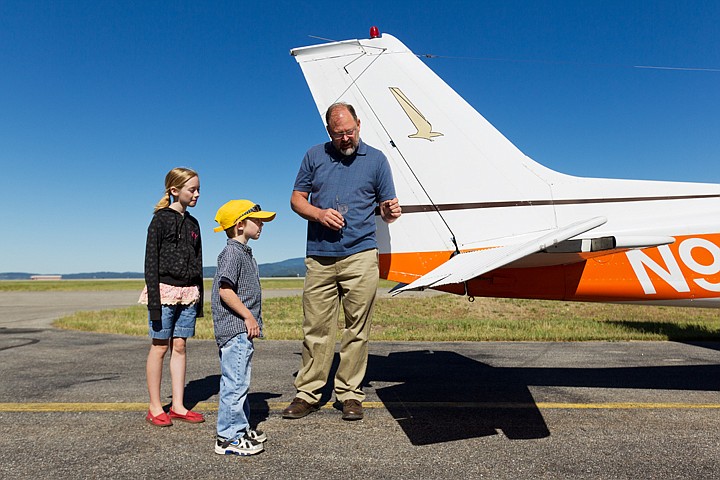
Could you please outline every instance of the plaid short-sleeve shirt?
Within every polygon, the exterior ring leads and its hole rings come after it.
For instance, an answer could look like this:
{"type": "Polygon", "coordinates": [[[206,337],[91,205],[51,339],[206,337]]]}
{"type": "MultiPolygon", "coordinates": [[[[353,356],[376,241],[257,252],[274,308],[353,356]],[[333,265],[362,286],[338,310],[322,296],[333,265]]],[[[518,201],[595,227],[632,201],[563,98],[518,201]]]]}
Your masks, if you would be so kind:
{"type": "Polygon", "coordinates": [[[219,255],[217,261],[217,269],[213,284],[211,302],[216,343],[221,347],[236,335],[248,332],[244,320],[221,300],[219,292],[220,286],[223,283],[231,287],[245,306],[253,315],[260,326],[261,336],[263,327],[261,311],[261,290],[258,267],[252,253],[252,249],[247,245],[229,238],[226,246],[219,255]]]}

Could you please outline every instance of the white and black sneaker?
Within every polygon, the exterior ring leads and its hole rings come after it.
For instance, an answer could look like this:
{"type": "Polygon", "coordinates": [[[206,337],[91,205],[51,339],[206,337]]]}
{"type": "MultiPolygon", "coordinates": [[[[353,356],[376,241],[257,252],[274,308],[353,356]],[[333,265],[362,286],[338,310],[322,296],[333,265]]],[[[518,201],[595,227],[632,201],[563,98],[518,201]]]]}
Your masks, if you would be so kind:
{"type": "Polygon", "coordinates": [[[251,429],[247,431],[245,435],[256,442],[263,443],[267,441],[267,437],[265,433],[263,432],[264,431],[251,429]]]}
{"type": "Polygon", "coordinates": [[[257,454],[264,450],[263,444],[250,438],[247,433],[243,437],[234,440],[217,438],[215,448],[215,453],[222,455],[236,455],[247,456],[257,454]]]}

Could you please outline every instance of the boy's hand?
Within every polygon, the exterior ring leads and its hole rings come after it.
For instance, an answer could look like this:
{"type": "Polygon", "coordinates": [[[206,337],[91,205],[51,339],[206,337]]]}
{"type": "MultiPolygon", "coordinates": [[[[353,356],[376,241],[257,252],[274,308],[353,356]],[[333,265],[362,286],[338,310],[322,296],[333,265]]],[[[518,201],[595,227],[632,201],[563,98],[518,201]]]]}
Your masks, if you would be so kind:
{"type": "Polygon", "coordinates": [[[259,337],[260,333],[260,328],[256,320],[253,316],[251,316],[245,319],[244,319],[247,330],[248,339],[253,339],[259,337]]]}

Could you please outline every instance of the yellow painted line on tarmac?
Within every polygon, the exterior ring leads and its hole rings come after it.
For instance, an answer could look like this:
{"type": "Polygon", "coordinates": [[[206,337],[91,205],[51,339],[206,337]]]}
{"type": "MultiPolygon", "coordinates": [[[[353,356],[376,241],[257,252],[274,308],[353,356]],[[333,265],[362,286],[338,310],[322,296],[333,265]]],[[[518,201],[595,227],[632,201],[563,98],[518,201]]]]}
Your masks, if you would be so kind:
{"type": "MultiPolygon", "coordinates": [[[[113,402],[103,403],[66,403],[62,402],[42,403],[0,403],[0,412],[124,412],[147,411],[148,407],[148,403],[117,403],[113,402]]],[[[205,410],[217,410],[217,404],[205,403],[199,403],[193,408],[205,410]]]]}
{"type": "Polygon", "coordinates": [[[676,409],[680,410],[687,409],[720,409],[720,404],[716,404],[712,403],[708,404],[686,403],[664,403],[652,402],[648,403],[638,402],[617,402],[595,403],[565,403],[540,402],[536,405],[540,409],[676,409]]]}
{"type": "Polygon", "coordinates": [[[654,402],[650,403],[638,402],[617,402],[583,403],[541,402],[534,403],[508,402],[390,402],[386,403],[380,402],[364,402],[363,406],[367,408],[386,408],[392,406],[421,407],[432,408],[464,408],[487,409],[720,409],[720,404],[710,403],[706,404],[698,403],[666,403],[654,402]]]}
{"type": "MultiPolygon", "coordinates": [[[[502,402],[364,402],[363,406],[367,409],[408,408],[446,408],[499,409],[538,409],[542,410],[563,409],[573,410],[582,409],[628,410],[672,409],[681,410],[706,409],[720,409],[720,404],[715,403],[635,402],[566,403],[556,402],[521,403],[502,402]]],[[[26,402],[22,403],[0,403],[0,412],[130,412],[147,411],[148,403],[117,403],[111,402],[103,403],[26,402]]],[[[191,408],[199,411],[217,411],[217,403],[201,402],[191,408]]],[[[282,411],[290,402],[268,402],[268,406],[271,411],[282,411]]],[[[323,409],[334,409],[332,402],[323,405],[323,409]]]]}

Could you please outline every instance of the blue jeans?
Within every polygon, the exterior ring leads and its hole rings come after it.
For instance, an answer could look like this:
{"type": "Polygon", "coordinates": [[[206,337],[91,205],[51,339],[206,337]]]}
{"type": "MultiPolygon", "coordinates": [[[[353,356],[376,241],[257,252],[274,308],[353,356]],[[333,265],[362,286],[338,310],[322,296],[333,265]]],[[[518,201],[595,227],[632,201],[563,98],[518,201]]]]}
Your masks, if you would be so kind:
{"type": "Polygon", "coordinates": [[[248,396],[251,374],[251,362],[254,350],[253,342],[247,338],[247,333],[241,333],[234,337],[219,349],[221,372],[217,426],[217,436],[227,439],[236,439],[242,436],[249,428],[249,420],[250,410],[248,396]]]}

